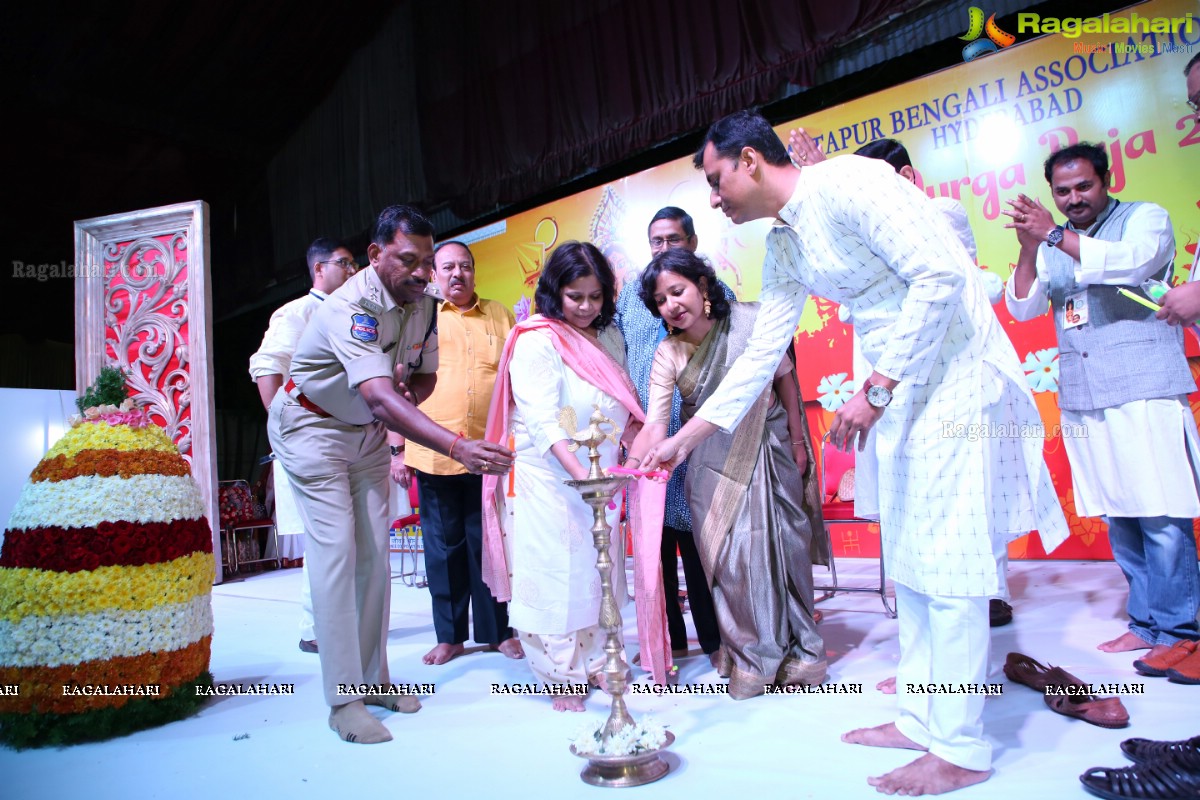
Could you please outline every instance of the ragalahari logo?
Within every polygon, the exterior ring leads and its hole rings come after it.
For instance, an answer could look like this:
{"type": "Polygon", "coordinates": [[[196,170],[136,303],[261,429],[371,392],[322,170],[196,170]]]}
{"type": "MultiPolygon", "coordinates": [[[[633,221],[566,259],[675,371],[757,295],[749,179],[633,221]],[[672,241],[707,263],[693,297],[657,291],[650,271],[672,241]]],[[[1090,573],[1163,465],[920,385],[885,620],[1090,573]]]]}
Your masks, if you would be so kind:
{"type": "Polygon", "coordinates": [[[968,9],[969,17],[969,28],[966,34],[958,38],[970,43],[963,48],[963,55],[964,61],[968,62],[1012,45],[1016,40],[1015,36],[1006,32],[999,28],[995,21],[995,13],[986,18],[986,24],[984,12],[981,8],[972,6],[968,9]]]}

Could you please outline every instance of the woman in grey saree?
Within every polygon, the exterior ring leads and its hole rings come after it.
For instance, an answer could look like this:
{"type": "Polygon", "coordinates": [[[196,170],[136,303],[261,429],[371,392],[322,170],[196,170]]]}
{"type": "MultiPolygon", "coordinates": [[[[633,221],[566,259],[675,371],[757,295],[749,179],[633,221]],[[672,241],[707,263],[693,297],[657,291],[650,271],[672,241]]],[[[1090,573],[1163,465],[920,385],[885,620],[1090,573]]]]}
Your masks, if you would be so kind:
{"type": "MultiPolygon", "coordinates": [[[[819,684],[827,674],[823,643],[814,621],[812,564],[827,562],[811,443],[791,359],[785,356],[775,379],[733,432],[718,431],[689,455],[685,485],[697,544],[711,588],[722,639],[718,671],[730,679],[729,694],[737,700],[762,694],[768,685],[819,684]]],[[[642,455],[665,436],[674,389],[681,391],[683,421],[696,412],[746,346],[758,304],[727,303],[718,291],[709,296],[708,287],[716,285],[713,269],[690,252],[677,248],[658,255],[642,274],[642,298],[652,313],[663,318],[670,335],[659,345],[652,368],[646,426],[632,446],[627,464],[636,468],[642,455]]]]}

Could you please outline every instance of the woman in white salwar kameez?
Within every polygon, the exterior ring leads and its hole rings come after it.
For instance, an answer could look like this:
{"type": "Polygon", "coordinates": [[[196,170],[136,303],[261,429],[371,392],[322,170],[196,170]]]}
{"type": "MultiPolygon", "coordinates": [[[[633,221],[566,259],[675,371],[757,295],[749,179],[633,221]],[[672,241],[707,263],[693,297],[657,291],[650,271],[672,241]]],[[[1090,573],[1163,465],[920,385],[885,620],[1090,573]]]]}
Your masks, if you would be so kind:
{"type": "MultiPolygon", "coordinates": [[[[591,534],[593,512],[576,491],[563,481],[587,478],[587,449],[568,450],[575,426],[584,427],[595,409],[614,423],[617,436],[630,428],[630,412],[625,403],[637,400],[623,366],[624,348],[619,331],[611,323],[615,310],[615,280],[603,255],[590,243],[567,242],[554,251],[541,274],[534,299],[539,314],[517,325],[507,369],[511,395],[509,424],[519,465],[514,470],[511,520],[505,524],[504,549],[511,576],[510,622],[519,635],[533,673],[546,685],[598,686],[605,658],[603,633],[597,626],[602,591],[591,534]]],[[[612,547],[614,594],[622,606],[627,596],[624,575],[624,542],[616,535],[612,547]]],[[[554,697],[555,710],[583,710],[583,696],[568,694],[554,697]]],[[[599,448],[602,467],[617,464],[617,443],[606,439],[599,448]]],[[[615,513],[609,513],[609,523],[616,529],[615,513]]]]}

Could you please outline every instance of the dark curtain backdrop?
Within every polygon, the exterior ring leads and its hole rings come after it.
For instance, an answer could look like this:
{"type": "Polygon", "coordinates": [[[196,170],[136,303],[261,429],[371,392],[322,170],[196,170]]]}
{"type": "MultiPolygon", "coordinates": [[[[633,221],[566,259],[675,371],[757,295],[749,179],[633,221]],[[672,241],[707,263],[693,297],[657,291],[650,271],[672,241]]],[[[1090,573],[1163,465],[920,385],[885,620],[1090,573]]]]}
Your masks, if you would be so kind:
{"type": "Polygon", "coordinates": [[[921,4],[920,0],[796,0],[597,0],[582,2],[442,0],[401,5],[345,70],[334,89],[273,159],[268,175],[277,262],[285,262],[319,234],[350,236],[369,227],[377,210],[388,202],[413,201],[428,207],[446,204],[460,217],[470,218],[542,192],[659,143],[699,130],[725,113],[777,99],[787,84],[808,85],[819,62],[837,44],[854,38],[895,13],[921,4]]]}
{"type": "MultiPolygon", "coordinates": [[[[730,111],[778,98],[786,83],[809,85],[817,63],[835,43],[857,34],[882,15],[910,4],[873,0],[803,2],[704,0],[614,0],[604,3],[547,3],[530,0],[479,7],[453,40],[453,50],[424,61],[427,78],[419,82],[423,154],[439,166],[426,172],[431,200],[450,203],[454,213],[466,218],[522,199],[651,146],[698,129],[730,111]]],[[[449,30],[463,3],[422,3],[416,19],[421,30],[449,30]]]]}

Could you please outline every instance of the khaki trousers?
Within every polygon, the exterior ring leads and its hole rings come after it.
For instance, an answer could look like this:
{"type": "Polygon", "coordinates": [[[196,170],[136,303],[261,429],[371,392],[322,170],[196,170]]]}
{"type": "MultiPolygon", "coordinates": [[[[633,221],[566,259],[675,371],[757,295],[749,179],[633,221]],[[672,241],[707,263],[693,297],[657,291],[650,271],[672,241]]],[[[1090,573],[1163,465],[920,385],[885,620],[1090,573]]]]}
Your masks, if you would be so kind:
{"type": "Polygon", "coordinates": [[[305,557],[310,577],[313,611],[326,700],[331,707],[363,698],[358,685],[389,683],[386,646],[390,591],[388,536],[389,459],[383,425],[375,423],[360,427],[314,414],[280,391],[269,409],[268,434],[274,451],[291,477],[306,535],[305,557]]]}

